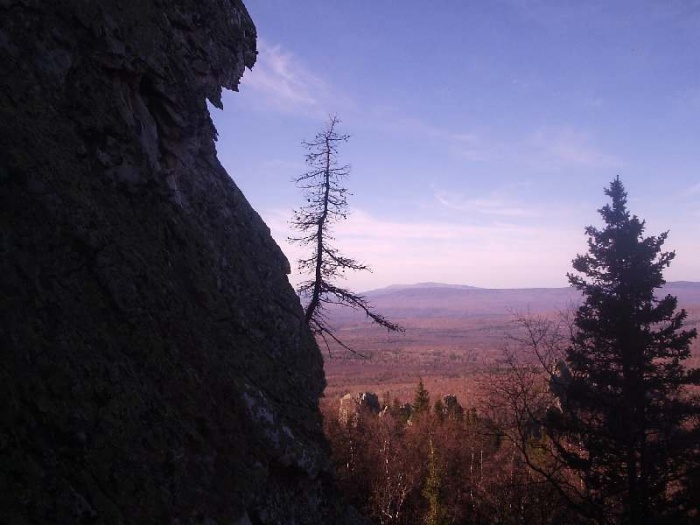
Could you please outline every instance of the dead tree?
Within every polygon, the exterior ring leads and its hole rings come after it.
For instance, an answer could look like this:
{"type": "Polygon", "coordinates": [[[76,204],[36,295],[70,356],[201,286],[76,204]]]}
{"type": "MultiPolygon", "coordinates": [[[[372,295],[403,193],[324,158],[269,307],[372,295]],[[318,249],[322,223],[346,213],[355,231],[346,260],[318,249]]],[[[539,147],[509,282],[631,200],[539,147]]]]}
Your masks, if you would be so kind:
{"type": "Polygon", "coordinates": [[[308,257],[298,260],[299,271],[310,277],[298,286],[298,292],[303,300],[308,300],[305,309],[305,320],[313,332],[321,337],[329,349],[329,338],[351,352],[357,353],[339,340],[328,323],[324,313],[324,306],[330,304],[342,305],[364,312],[372,322],[393,331],[404,331],[401,327],[375,312],[365,297],[336,284],[346,271],[369,270],[368,266],[342,254],[333,244],[332,224],[348,217],[347,189],[342,182],[350,173],[350,166],[338,164],[338,146],[349,139],[348,135],[338,133],[337,128],[340,122],[337,116],[331,115],[325,127],[312,141],[302,143],[308,151],[305,160],[309,170],[294,180],[303,193],[306,204],[294,211],[291,225],[299,232],[298,236],[290,237],[290,241],[310,248],[311,252],[308,257]]]}

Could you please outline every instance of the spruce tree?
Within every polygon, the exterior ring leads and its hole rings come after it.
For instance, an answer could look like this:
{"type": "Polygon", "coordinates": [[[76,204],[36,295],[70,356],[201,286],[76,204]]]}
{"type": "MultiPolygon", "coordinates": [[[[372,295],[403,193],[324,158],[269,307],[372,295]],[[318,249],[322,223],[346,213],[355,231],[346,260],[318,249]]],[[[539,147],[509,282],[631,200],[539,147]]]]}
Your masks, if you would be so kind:
{"type": "Polygon", "coordinates": [[[441,423],[445,420],[446,413],[446,409],[445,405],[441,399],[438,399],[433,406],[433,412],[437,418],[441,423]]]}
{"type": "Polygon", "coordinates": [[[419,382],[415,392],[414,400],[413,405],[413,410],[414,414],[418,415],[424,413],[428,413],[430,409],[430,398],[428,390],[425,387],[421,377],[419,378],[419,382]]]}
{"type": "Polygon", "coordinates": [[[573,267],[578,274],[568,274],[571,285],[582,293],[584,300],[574,316],[575,331],[567,352],[567,363],[572,376],[562,387],[561,412],[553,412],[548,428],[557,455],[565,466],[580,476],[583,490],[580,494],[579,509],[589,520],[600,523],[649,524],[678,519],[683,513],[682,505],[673,505],[672,495],[692,467],[699,443],[692,427],[697,424],[698,404],[690,397],[687,386],[700,385],[700,370],[686,368],[683,363],[690,355],[690,345],[697,331],[683,329],[686,311],[677,309],[677,299],[669,294],[658,298],[657,293],[664,283],[663,273],[676,254],[661,251],[668,234],[644,237],[645,222],[628,212],[626,192],[618,176],[605,191],[612,201],[599,210],[605,224],[604,228],[587,227],[589,253],[575,257],[573,267]]]}

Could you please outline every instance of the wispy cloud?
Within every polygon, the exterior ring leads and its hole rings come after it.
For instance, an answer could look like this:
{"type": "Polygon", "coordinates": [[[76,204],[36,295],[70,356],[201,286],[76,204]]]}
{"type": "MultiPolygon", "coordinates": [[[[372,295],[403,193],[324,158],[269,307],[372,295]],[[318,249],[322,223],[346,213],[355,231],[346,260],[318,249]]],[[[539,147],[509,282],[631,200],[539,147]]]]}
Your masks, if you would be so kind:
{"type": "Polygon", "coordinates": [[[293,53],[279,45],[273,45],[261,38],[258,43],[259,55],[253,70],[245,73],[242,82],[242,89],[248,90],[247,101],[250,106],[287,113],[300,114],[318,119],[324,119],[329,112],[347,114],[379,128],[383,128],[391,133],[443,142],[446,150],[456,158],[472,162],[489,162],[508,156],[522,158],[525,163],[556,170],[569,165],[577,165],[597,167],[619,167],[622,163],[619,159],[596,148],[589,134],[566,127],[553,127],[541,128],[522,140],[495,140],[483,132],[472,128],[453,129],[408,115],[389,107],[376,107],[356,103],[320,75],[315,72],[293,53]]]}
{"type": "MultiPolygon", "coordinates": [[[[490,287],[547,286],[564,286],[572,257],[585,248],[581,232],[551,227],[535,227],[497,222],[489,225],[477,225],[464,222],[430,221],[402,221],[380,218],[361,210],[355,210],[346,221],[338,225],[335,231],[336,244],[344,252],[370,265],[374,273],[360,272],[348,275],[348,284],[358,290],[368,289],[389,283],[433,281],[462,283],[490,287]],[[526,283],[521,276],[527,272],[531,277],[526,283]]],[[[276,210],[262,213],[274,236],[292,263],[304,254],[304,248],[286,242],[291,232],[287,221],[289,217],[284,211],[276,210]]],[[[294,271],[290,279],[294,284],[302,279],[294,271]]]]}
{"type": "Polygon", "coordinates": [[[494,190],[485,195],[469,197],[449,191],[439,190],[434,193],[435,200],[442,206],[450,210],[457,211],[464,214],[476,214],[514,218],[539,217],[541,213],[538,207],[524,204],[517,194],[519,188],[530,186],[526,181],[521,183],[508,184],[494,190]]]}
{"type": "Polygon", "coordinates": [[[683,192],[683,196],[686,197],[695,197],[700,196],[700,183],[698,183],[688,188],[683,192]]]}
{"type": "Polygon", "coordinates": [[[367,113],[366,118],[377,127],[394,135],[442,142],[446,150],[456,157],[475,162],[485,161],[493,158],[495,153],[494,145],[486,140],[484,136],[476,130],[470,129],[453,130],[400,112],[390,107],[382,106],[368,109],[364,108],[367,113]]]}
{"type": "Polygon", "coordinates": [[[278,45],[272,45],[263,39],[258,39],[258,56],[255,67],[245,74],[242,80],[242,89],[249,90],[248,100],[266,108],[285,112],[310,114],[317,116],[328,111],[328,101],[334,98],[333,89],[326,81],[312,71],[297,57],[291,52],[278,45]]]}
{"type": "Polygon", "coordinates": [[[567,166],[578,166],[602,168],[618,168],[624,165],[622,160],[616,156],[605,152],[596,146],[589,134],[569,127],[546,127],[536,131],[525,141],[524,148],[532,151],[531,159],[544,166],[557,169],[567,166]]]}
{"type": "Polygon", "coordinates": [[[330,113],[338,113],[342,115],[351,115],[353,119],[400,135],[443,141],[452,154],[473,161],[482,161],[490,156],[487,146],[478,134],[468,131],[452,131],[383,106],[378,107],[366,104],[359,104],[310,68],[292,52],[279,45],[272,45],[264,39],[258,39],[258,58],[252,71],[247,71],[242,80],[242,89],[249,91],[246,95],[250,106],[287,113],[293,113],[323,119],[330,113]]]}
{"type": "Polygon", "coordinates": [[[375,110],[372,116],[377,125],[396,135],[408,136],[443,142],[446,150],[455,158],[473,162],[487,163],[507,160],[541,170],[559,170],[569,167],[587,167],[613,169],[622,168],[625,164],[622,159],[597,145],[591,133],[568,126],[544,126],[519,136],[514,136],[508,133],[495,139],[489,131],[476,127],[453,130],[435,123],[404,115],[392,108],[383,107],[375,110]]]}
{"type": "Polygon", "coordinates": [[[532,208],[522,206],[512,200],[494,195],[485,197],[466,199],[461,196],[445,192],[436,192],[435,198],[439,204],[449,209],[461,212],[482,214],[509,217],[536,217],[540,215],[539,210],[532,208]]]}
{"type": "Polygon", "coordinates": [[[475,162],[482,162],[492,160],[498,156],[498,149],[495,144],[487,142],[484,137],[476,133],[454,133],[449,135],[451,142],[451,151],[456,157],[475,162]]]}

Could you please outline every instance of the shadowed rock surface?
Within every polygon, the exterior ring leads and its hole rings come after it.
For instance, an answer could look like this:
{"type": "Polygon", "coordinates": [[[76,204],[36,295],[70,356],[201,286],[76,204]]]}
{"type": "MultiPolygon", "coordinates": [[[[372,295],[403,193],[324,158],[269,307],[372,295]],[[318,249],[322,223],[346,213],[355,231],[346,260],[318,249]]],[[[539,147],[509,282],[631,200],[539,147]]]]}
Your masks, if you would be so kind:
{"type": "Polygon", "coordinates": [[[351,519],[337,499],[327,476],[328,463],[317,402],[324,386],[321,356],[304,323],[300,305],[287,280],[288,264],[266,227],[216,159],[215,135],[205,100],[220,106],[221,87],[235,89],[245,68],[255,62],[255,27],[239,0],[132,1],[0,0],[0,273],[2,317],[0,379],[0,523],[341,523],[351,519]]]}

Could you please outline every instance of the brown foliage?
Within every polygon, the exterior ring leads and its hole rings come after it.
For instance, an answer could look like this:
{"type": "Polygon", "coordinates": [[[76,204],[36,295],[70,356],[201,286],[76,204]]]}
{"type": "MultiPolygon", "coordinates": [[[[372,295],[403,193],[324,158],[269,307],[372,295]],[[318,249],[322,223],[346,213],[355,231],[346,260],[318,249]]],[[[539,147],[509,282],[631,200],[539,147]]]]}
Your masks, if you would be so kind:
{"type": "Polygon", "coordinates": [[[549,524],[560,509],[558,496],[531,475],[517,448],[506,439],[493,420],[474,408],[466,409],[464,414],[441,416],[433,411],[424,412],[407,420],[388,406],[380,415],[361,410],[358,418],[345,424],[339,421],[337,403],[327,403],[324,408],[325,432],[332,446],[337,478],[348,500],[376,523],[410,525],[436,522],[434,516],[440,516],[439,523],[460,524],[524,523],[535,524],[549,524]],[[438,513],[435,508],[437,501],[441,505],[438,513]],[[427,501],[432,494],[431,506],[427,501]]]}

